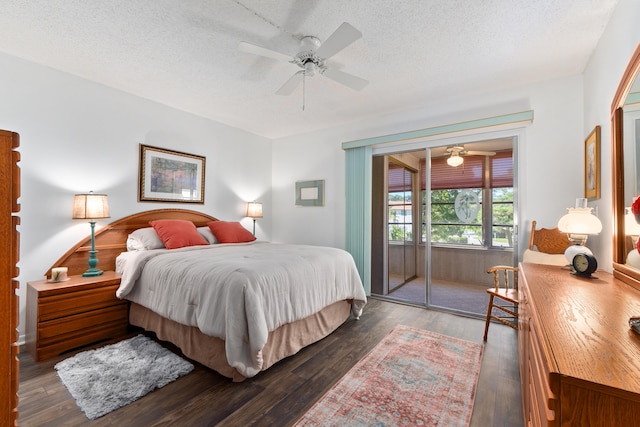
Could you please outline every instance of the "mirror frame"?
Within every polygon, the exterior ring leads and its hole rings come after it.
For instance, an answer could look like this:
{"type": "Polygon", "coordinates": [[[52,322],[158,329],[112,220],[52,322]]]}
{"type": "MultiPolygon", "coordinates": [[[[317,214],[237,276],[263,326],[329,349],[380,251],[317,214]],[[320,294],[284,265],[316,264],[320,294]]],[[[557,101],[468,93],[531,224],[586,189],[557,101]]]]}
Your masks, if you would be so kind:
{"type": "Polygon", "coordinates": [[[638,44],[628,64],[622,77],[611,106],[612,169],[613,199],[613,276],[640,290],[640,270],[631,268],[626,265],[624,217],[625,213],[624,186],[624,152],[623,129],[623,107],[628,94],[633,83],[640,70],[640,44],[638,44]]]}

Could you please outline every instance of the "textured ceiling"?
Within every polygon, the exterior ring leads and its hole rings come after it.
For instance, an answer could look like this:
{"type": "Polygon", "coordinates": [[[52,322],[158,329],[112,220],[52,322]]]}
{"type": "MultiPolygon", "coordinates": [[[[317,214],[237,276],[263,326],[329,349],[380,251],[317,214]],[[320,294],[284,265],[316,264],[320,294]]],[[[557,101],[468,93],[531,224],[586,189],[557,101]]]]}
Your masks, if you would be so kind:
{"type": "Polygon", "coordinates": [[[582,73],[618,0],[174,0],[31,0],[3,0],[0,16],[0,51],[270,138],[305,133],[395,111],[431,106],[442,100],[466,96],[582,73]],[[369,85],[358,93],[318,74],[306,80],[304,112],[302,85],[288,98],[274,93],[298,68],[292,64],[241,52],[236,48],[241,40],[295,56],[301,35],[313,35],[324,41],[344,20],[363,32],[363,37],[330,59],[333,67],[369,80],[369,85]]]}

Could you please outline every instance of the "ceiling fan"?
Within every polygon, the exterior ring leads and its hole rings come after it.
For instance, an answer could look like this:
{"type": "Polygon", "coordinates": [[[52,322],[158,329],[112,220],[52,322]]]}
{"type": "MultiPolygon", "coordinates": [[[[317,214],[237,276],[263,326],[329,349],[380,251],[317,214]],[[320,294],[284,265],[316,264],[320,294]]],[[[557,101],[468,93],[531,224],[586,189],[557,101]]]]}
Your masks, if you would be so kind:
{"type": "Polygon", "coordinates": [[[445,151],[449,156],[447,159],[447,164],[454,167],[460,166],[464,161],[462,156],[474,155],[493,156],[497,153],[493,151],[481,151],[465,150],[463,146],[448,146],[445,151]]]}
{"type": "Polygon", "coordinates": [[[282,95],[290,95],[304,79],[318,73],[354,90],[361,90],[368,84],[367,80],[361,78],[330,67],[326,61],[333,56],[362,37],[362,33],[345,21],[338,28],[323,44],[315,36],[306,36],[302,37],[299,50],[293,57],[273,50],[242,41],[237,48],[241,51],[279,60],[283,60],[298,65],[301,69],[288,79],[275,94],[282,95]]]}

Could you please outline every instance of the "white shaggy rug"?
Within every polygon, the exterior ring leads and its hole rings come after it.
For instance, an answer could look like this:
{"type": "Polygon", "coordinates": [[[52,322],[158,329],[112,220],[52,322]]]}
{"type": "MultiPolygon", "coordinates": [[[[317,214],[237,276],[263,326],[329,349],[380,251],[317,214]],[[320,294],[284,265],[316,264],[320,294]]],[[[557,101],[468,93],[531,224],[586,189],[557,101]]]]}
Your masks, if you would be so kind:
{"type": "Polygon", "coordinates": [[[192,371],[195,366],[143,335],[139,335],[133,338],[93,350],[82,352],[55,365],[58,375],[76,401],[77,404],[89,419],[95,419],[134,401],[155,389],[159,388],[192,371]]]}

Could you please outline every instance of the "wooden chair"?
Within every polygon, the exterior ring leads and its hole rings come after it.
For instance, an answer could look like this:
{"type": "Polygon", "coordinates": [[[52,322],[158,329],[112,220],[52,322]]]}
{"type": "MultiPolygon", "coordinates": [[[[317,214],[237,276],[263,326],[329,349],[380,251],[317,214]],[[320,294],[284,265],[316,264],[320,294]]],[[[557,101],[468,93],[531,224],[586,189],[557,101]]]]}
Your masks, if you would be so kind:
{"type": "Polygon", "coordinates": [[[518,268],[509,266],[499,265],[491,268],[486,272],[494,275],[494,287],[486,290],[489,297],[483,340],[487,341],[488,330],[492,318],[514,329],[518,330],[518,290],[517,286],[518,276],[518,268]],[[494,313],[495,308],[498,312],[494,313]],[[512,281],[512,286],[509,285],[512,281]]]}
{"type": "Polygon", "coordinates": [[[558,227],[550,229],[544,228],[536,229],[536,222],[534,219],[531,226],[530,239],[528,249],[532,250],[536,250],[543,253],[550,254],[564,254],[565,250],[573,244],[568,238],[567,234],[559,231],[558,227]]]}
{"type": "MultiPolygon", "coordinates": [[[[483,338],[486,342],[490,321],[494,319],[517,330],[518,326],[518,268],[509,266],[494,266],[486,272],[494,275],[494,287],[486,290],[489,295],[489,301],[483,338]],[[498,311],[494,315],[494,308],[498,311]]],[[[532,221],[528,250],[542,254],[544,257],[536,256],[532,262],[557,265],[565,265],[564,251],[572,244],[566,233],[560,232],[558,228],[549,229],[545,228],[536,229],[536,220],[532,221]]]]}

